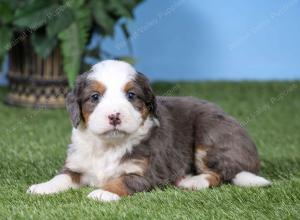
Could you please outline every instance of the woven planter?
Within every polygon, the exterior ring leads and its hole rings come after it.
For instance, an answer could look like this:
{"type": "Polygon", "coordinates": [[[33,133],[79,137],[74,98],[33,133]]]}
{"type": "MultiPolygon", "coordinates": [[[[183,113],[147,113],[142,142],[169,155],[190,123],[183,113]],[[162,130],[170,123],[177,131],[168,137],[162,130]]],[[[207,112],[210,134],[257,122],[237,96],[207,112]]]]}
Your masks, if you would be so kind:
{"type": "Polygon", "coordinates": [[[9,50],[9,60],[10,64],[8,76],[9,82],[9,92],[6,98],[6,103],[10,105],[19,106],[38,108],[60,108],[65,106],[65,96],[68,90],[68,83],[62,67],[62,59],[59,47],[54,49],[52,53],[45,59],[39,58],[34,51],[30,43],[30,39],[24,39],[9,50]]]}

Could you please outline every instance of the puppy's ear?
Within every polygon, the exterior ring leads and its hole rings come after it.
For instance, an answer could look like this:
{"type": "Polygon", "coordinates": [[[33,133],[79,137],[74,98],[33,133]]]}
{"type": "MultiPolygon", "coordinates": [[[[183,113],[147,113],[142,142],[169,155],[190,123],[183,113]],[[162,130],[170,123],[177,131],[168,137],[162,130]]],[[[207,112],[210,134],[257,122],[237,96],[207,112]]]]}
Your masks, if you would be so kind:
{"type": "Polygon", "coordinates": [[[150,82],[146,76],[142,73],[138,72],[137,74],[136,81],[138,85],[140,85],[143,91],[145,97],[144,101],[148,109],[149,113],[156,117],[158,116],[157,111],[157,107],[156,98],[154,93],[151,87],[150,82]]]}
{"type": "Polygon", "coordinates": [[[81,111],[80,106],[75,93],[75,89],[74,89],[70,92],[69,92],[66,98],[66,101],[67,109],[70,115],[70,117],[72,124],[73,127],[77,128],[81,120],[81,111]]]}
{"type": "Polygon", "coordinates": [[[71,91],[68,94],[66,98],[66,103],[67,109],[70,115],[70,117],[72,124],[73,127],[77,128],[80,123],[81,119],[82,121],[81,102],[80,95],[86,84],[87,75],[92,71],[90,71],[82,74],[77,77],[75,88],[71,91]]]}

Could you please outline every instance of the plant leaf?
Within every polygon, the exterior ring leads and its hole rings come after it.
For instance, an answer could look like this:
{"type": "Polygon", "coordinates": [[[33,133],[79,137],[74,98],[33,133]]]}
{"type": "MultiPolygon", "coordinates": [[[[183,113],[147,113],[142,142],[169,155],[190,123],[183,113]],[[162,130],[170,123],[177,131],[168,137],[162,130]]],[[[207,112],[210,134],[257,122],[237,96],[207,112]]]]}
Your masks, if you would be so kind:
{"type": "Polygon", "coordinates": [[[1,3],[0,6],[0,21],[5,24],[6,24],[12,21],[14,16],[13,10],[11,9],[9,4],[5,2],[6,3],[1,3]]]}
{"type": "Polygon", "coordinates": [[[51,53],[53,49],[57,44],[57,38],[55,37],[50,37],[45,34],[39,34],[36,32],[32,34],[31,38],[31,42],[35,51],[40,57],[45,58],[51,53]]]}
{"type": "Polygon", "coordinates": [[[91,19],[89,11],[87,8],[81,7],[80,1],[71,1],[71,7],[76,20],[72,23],[69,27],[63,31],[58,35],[61,42],[61,48],[63,56],[64,67],[64,71],[67,75],[70,87],[74,87],[74,83],[77,76],[80,70],[81,62],[81,57],[86,44],[88,39],[88,33],[90,29],[91,23],[91,19]]]}
{"type": "Polygon", "coordinates": [[[48,36],[52,37],[54,36],[65,29],[69,26],[70,26],[73,21],[74,21],[74,17],[72,13],[71,9],[67,8],[62,8],[61,14],[59,14],[56,16],[50,21],[49,22],[47,26],[47,32],[48,36]]]}
{"type": "Polygon", "coordinates": [[[107,9],[108,7],[109,11],[111,11],[118,16],[122,17],[131,18],[132,18],[132,14],[130,12],[130,10],[129,10],[125,7],[124,6],[122,3],[121,5],[119,0],[110,0],[108,4],[107,5],[107,9]]]}
{"type": "Polygon", "coordinates": [[[105,4],[101,1],[97,0],[92,0],[91,2],[91,6],[92,12],[94,19],[96,22],[102,29],[101,31],[102,35],[108,35],[112,36],[114,33],[114,27],[115,21],[108,13],[105,8],[105,4]]]}
{"type": "Polygon", "coordinates": [[[119,3],[119,4],[124,6],[130,14],[131,16],[127,18],[134,18],[133,10],[136,6],[142,2],[144,1],[142,0],[120,0],[119,3]]]}
{"type": "Polygon", "coordinates": [[[2,65],[2,60],[5,55],[10,48],[11,48],[11,44],[10,44],[12,36],[12,31],[9,27],[5,26],[0,26],[0,34],[1,32],[0,39],[0,62],[2,65]]]}
{"type": "Polygon", "coordinates": [[[21,27],[28,27],[32,29],[36,29],[44,25],[50,20],[54,17],[56,16],[55,11],[59,8],[59,4],[52,4],[51,2],[47,1],[37,1],[29,5],[28,3],[25,7],[26,8],[20,8],[20,9],[16,11],[16,17],[14,21],[14,24],[21,27]]]}
{"type": "Polygon", "coordinates": [[[127,24],[126,23],[122,23],[121,26],[122,31],[126,39],[129,39],[130,38],[130,34],[128,28],[127,29],[127,24]]]}
{"type": "Polygon", "coordinates": [[[130,34],[126,23],[122,23],[121,25],[121,29],[123,33],[127,43],[128,48],[129,48],[130,53],[132,53],[132,47],[130,39],[130,34]]]}

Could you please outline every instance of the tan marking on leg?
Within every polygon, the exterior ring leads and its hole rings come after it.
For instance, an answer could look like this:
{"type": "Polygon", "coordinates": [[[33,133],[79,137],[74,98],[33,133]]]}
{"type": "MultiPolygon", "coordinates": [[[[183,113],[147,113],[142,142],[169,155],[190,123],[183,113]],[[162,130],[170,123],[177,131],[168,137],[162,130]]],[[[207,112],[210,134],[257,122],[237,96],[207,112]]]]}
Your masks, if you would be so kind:
{"type": "Polygon", "coordinates": [[[147,170],[149,166],[149,159],[145,157],[138,157],[138,155],[132,155],[129,153],[123,156],[120,162],[120,164],[126,165],[127,174],[130,173],[136,173],[137,175],[141,175],[143,176],[147,170]]]}
{"type": "Polygon", "coordinates": [[[193,190],[199,190],[207,188],[212,187],[218,186],[220,184],[220,180],[219,175],[213,172],[208,172],[210,173],[203,173],[198,175],[194,175],[194,176],[189,175],[182,179],[177,183],[177,186],[183,188],[193,190]]]}
{"type": "Polygon", "coordinates": [[[196,149],[206,150],[208,148],[206,146],[202,144],[198,144],[196,147],[196,149]]]}
{"type": "Polygon", "coordinates": [[[208,176],[205,177],[209,183],[210,188],[211,187],[214,187],[219,186],[221,182],[221,178],[220,177],[217,173],[213,172],[204,173],[208,176]]]}
{"type": "Polygon", "coordinates": [[[220,185],[221,181],[221,179],[220,175],[215,172],[214,172],[206,165],[207,155],[208,148],[203,145],[197,145],[195,149],[195,164],[196,170],[198,174],[205,174],[205,178],[208,180],[209,184],[210,187],[214,187],[220,185]]]}
{"type": "Polygon", "coordinates": [[[142,172],[138,175],[144,175],[144,174],[146,171],[149,165],[149,160],[145,158],[141,159],[132,159],[131,162],[136,165],[141,167],[142,172]]]}
{"type": "Polygon", "coordinates": [[[62,172],[60,173],[65,174],[66,174],[70,176],[72,180],[73,183],[80,184],[81,176],[81,174],[77,172],[74,172],[68,169],[69,168],[64,168],[62,172]]]}
{"type": "Polygon", "coordinates": [[[123,182],[123,178],[121,177],[114,179],[110,181],[105,185],[101,188],[104,190],[111,192],[120,196],[125,196],[129,195],[128,190],[127,191],[126,187],[123,182]]]}
{"type": "Polygon", "coordinates": [[[208,169],[205,163],[205,159],[207,155],[207,150],[203,147],[202,146],[202,145],[195,147],[195,165],[197,172],[198,173],[202,173],[206,171],[207,169],[208,171],[208,169]]]}

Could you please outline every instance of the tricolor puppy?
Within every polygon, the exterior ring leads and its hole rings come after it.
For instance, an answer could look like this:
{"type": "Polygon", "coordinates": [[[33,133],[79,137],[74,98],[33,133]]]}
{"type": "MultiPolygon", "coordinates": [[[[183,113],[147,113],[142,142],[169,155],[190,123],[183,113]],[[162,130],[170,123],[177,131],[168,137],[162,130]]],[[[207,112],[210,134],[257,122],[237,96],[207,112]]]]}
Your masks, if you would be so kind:
{"type": "Polygon", "coordinates": [[[48,182],[31,186],[27,192],[34,194],[48,194],[61,192],[71,188],[77,188],[83,186],[89,186],[97,188],[89,194],[89,198],[102,201],[118,200],[123,196],[131,195],[137,192],[148,191],[156,187],[172,185],[187,189],[197,190],[217,186],[223,183],[232,183],[239,186],[265,186],[271,184],[267,180],[256,175],[259,170],[259,160],[256,148],[246,132],[235,119],[225,113],[215,105],[205,101],[190,97],[155,97],[147,79],[143,74],[139,73],[131,66],[125,62],[108,60],[94,65],[90,71],[79,76],[75,89],[67,96],[67,106],[70,113],[73,126],[72,137],[72,142],[69,147],[64,167],[60,173],[48,182]]]}

